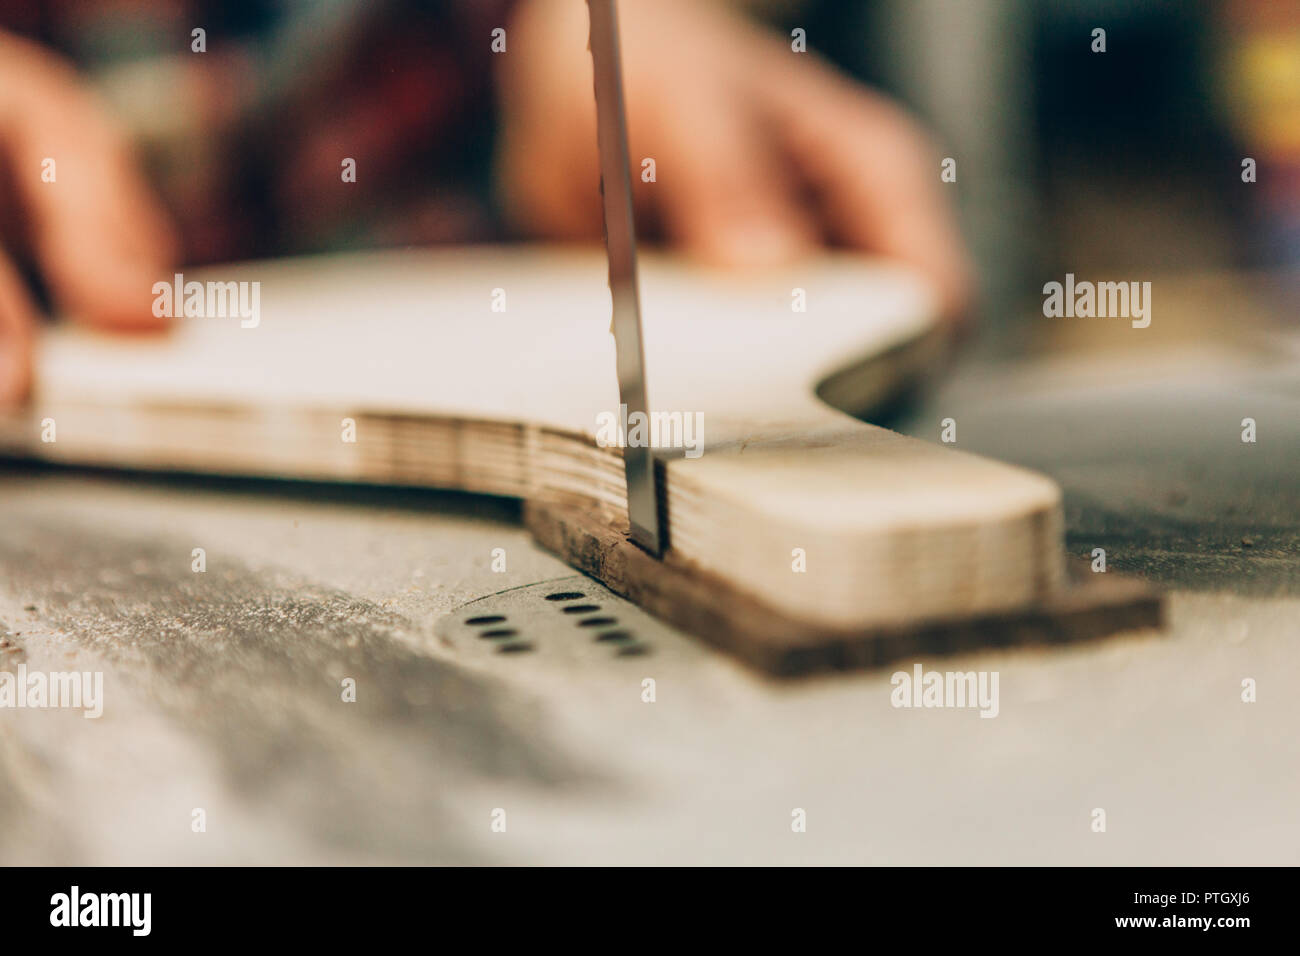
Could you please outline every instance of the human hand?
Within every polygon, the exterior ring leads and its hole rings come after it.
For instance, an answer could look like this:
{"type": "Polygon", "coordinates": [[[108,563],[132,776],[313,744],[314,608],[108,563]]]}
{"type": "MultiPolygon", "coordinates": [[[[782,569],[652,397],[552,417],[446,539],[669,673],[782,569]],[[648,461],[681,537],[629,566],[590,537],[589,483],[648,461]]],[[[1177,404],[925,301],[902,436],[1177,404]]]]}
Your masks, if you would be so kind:
{"type": "MultiPolygon", "coordinates": [[[[970,264],[939,182],[939,158],[917,125],[900,108],[848,79],[811,54],[792,52],[789,42],[702,0],[622,0],[618,7],[634,186],[640,220],[706,261],[732,266],[762,267],[791,259],[827,241],[907,262],[926,275],[939,290],[945,312],[956,316],[969,301],[972,284],[970,264]],[[645,185],[639,178],[641,157],[655,158],[657,182],[645,185]]],[[[601,236],[598,160],[586,5],[572,0],[525,0],[509,29],[507,53],[499,57],[504,130],[498,164],[509,213],[525,230],[561,238],[584,239],[601,236]]]]}
{"type": "Polygon", "coordinates": [[[0,407],[20,401],[31,387],[31,357],[39,311],[23,281],[20,262],[38,269],[58,308],[93,326],[124,330],[146,330],[168,322],[152,314],[152,284],[170,276],[176,245],[170,225],[137,168],[126,141],[78,75],[58,57],[38,45],[0,32],[0,407]]]}

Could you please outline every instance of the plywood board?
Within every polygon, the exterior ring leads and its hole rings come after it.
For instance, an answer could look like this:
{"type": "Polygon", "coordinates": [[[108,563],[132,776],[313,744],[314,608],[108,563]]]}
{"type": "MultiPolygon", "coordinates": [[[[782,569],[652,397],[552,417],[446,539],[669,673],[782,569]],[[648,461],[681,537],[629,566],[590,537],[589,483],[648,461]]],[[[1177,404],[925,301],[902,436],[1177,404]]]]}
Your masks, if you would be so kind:
{"type": "MultiPolygon", "coordinates": [[[[581,507],[613,528],[625,516],[620,448],[601,446],[603,414],[618,417],[618,397],[604,258],[599,251],[517,247],[311,259],[214,269],[185,279],[259,282],[260,310],[255,326],[234,317],[188,317],[168,338],[146,342],[105,337],[65,324],[45,336],[38,364],[39,387],[30,408],[0,422],[0,444],[12,452],[66,462],[192,471],[424,485],[498,494],[581,507]],[[56,441],[41,441],[46,421],[54,421],[56,441]],[[347,441],[345,419],[355,424],[355,441],[347,441]]],[[[900,268],[848,256],[824,256],[759,276],[716,273],[648,256],[643,269],[645,343],[651,409],[704,423],[698,458],[667,448],[659,460],[667,540],[673,562],[705,573],[795,619],[833,628],[893,626],[1025,606],[1056,592],[1063,584],[1060,491],[1042,476],[864,424],[824,403],[817,390],[828,386],[841,404],[862,404],[882,379],[867,372],[935,335],[934,299],[926,286],[900,268]]]]}

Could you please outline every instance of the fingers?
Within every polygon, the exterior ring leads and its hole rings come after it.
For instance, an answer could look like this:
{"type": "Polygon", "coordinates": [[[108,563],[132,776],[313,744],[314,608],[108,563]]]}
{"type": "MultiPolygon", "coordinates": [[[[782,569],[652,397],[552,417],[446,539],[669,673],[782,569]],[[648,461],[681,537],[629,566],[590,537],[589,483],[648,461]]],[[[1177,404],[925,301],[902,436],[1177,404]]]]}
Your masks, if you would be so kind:
{"type": "MultiPolygon", "coordinates": [[[[796,200],[796,180],[734,83],[734,58],[706,43],[692,43],[663,22],[664,6],[632,3],[620,7],[633,187],[643,234],[659,228],[671,239],[705,261],[731,266],[763,266],[796,256],[818,240],[814,216],[796,200]],[[663,51],[685,43],[693,48],[676,51],[693,65],[681,74],[665,68],[663,51]],[[654,159],[655,181],[642,181],[642,160],[654,159]]],[[[533,0],[520,6],[511,33],[514,44],[500,66],[504,126],[498,166],[509,216],[527,231],[565,239],[598,238],[601,234],[599,166],[585,6],[565,0],[533,0]]],[[[698,25],[705,12],[681,5],[698,25]]],[[[704,16],[718,34],[717,13],[704,16]]]]}
{"type": "Polygon", "coordinates": [[[59,306],[80,320],[110,328],[151,328],[167,321],[152,315],[152,283],[169,277],[177,246],[170,224],[143,179],[123,137],[74,72],[46,52],[26,42],[3,35],[0,44],[0,140],[8,158],[34,256],[59,306]]]}
{"type": "Polygon", "coordinates": [[[502,184],[507,217],[526,233],[571,241],[597,239],[602,235],[602,213],[600,204],[598,155],[596,151],[594,103],[590,122],[591,136],[584,148],[558,149],[541,138],[545,134],[525,128],[506,129],[498,162],[498,175],[502,184]]]}
{"type": "MultiPolygon", "coordinates": [[[[940,293],[943,311],[958,316],[971,298],[972,270],[939,179],[938,158],[914,123],[884,99],[864,91],[810,56],[792,56],[787,48],[717,10],[659,0],[620,7],[633,176],[638,178],[643,157],[655,160],[655,182],[634,181],[639,215],[649,210],[669,237],[703,260],[730,266],[764,266],[795,257],[825,237],[908,263],[927,276],[940,293]],[[664,51],[672,51],[675,67],[667,65],[664,51]],[[691,22],[685,33],[673,24],[691,22]]],[[[600,225],[594,107],[588,73],[573,66],[585,60],[585,9],[563,0],[529,0],[517,15],[514,47],[502,75],[505,128],[501,157],[510,213],[528,230],[565,238],[598,237],[600,225]]]]}
{"type": "Polygon", "coordinates": [[[38,309],[31,300],[21,277],[9,259],[0,251],[0,409],[20,403],[28,394],[31,384],[31,360],[38,309]]]}
{"type": "Polygon", "coordinates": [[[858,87],[814,61],[806,61],[800,70],[769,72],[756,79],[762,90],[760,100],[770,110],[776,131],[803,174],[822,196],[822,215],[831,234],[839,241],[914,265],[937,285],[946,314],[961,314],[973,294],[973,273],[954,216],[940,185],[940,158],[917,126],[904,112],[881,97],[858,87]]]}
{"type": "Polygon", "coordinates": [[[714,84],[673,97],[674,112],[655,124],[656,138],[644,146],[656,163],[656,183],[639,187],[653,192],[660,219],[667,234],[703,261],[728,267],[753,268],[775,265],[797,257],[816,245],[820,238],[813,211],[798,196],[799,183],[765,130],[758,126],[751,110],[740,109],[740,100],[724,84],[714,84]]]}
{"type": "Polygon", "coordinates": [[[600,238],[602,229],[595,109],[588,42],[587,4],[558,0],[530,0],[518,4],[509,28],[510,52],[498,58],[498,77],[501,100],[502,127],[496,170],[503,189],[504,212],[514,225],[528,233],[569,240],[600,238]]]}

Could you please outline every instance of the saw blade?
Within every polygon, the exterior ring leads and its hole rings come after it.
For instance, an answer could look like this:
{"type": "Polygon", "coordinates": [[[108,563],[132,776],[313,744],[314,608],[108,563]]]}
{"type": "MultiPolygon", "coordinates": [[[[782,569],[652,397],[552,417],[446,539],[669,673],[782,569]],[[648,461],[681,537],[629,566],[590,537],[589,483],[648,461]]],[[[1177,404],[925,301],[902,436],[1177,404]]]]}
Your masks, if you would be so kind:
{"type": "MultiPolygon", "coordinates": [[[[590,23],[589,45],[594,68],[604,227],[612,305],[611,331],[614,337],[620,400],[627,413],[618,415],[620,422],[632,421],[636,412],[649,424],[637,267],[635,229],[627,132],[623,93],[615,0],[588,0],[590,23]]],[[[659,506],[656,489],[654,455],[648,442],[633,447],[626,433],[622,436],[627,492],[627,507],[632,541],[657,556],[661,552],[659,506]]],[[[641,431],[649,436],[648,427],[641,431]]]]}

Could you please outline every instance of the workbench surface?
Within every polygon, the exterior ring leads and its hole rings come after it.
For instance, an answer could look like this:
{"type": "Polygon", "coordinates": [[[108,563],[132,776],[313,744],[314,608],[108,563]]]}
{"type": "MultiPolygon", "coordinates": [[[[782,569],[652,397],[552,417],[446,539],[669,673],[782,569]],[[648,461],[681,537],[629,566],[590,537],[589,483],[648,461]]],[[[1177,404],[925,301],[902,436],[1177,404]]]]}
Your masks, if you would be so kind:
{"type": "Polygon", "coordinates": [[[783,683],[763,678],[651,619],[532,546],[511,500],[447,494],[275,483],[131,476],[8,465],[0,474],[0,653],[4,668],[104,671],[104,713],[97,721],[72,710],[0,710],[0,863],[695,863],[1294,864],[1300,862],[1300,583],[1299,398],[1294,367],[1201,375],[1184,355],[1167,375],[1099,373],[1024,362],[1005,374],[979,365],[960,373],[910,420],[914,433],[935,439],[940,416],[958,408],[960,446],[1041,467],[1065,486],[1071,553],[1107,548],[1108,566],[1170,587],[1170,628],[1062,648],[986,652],[923,662],[928,669],[999,672],[999,713],[892,708],[890,669],[783,683]],[[578,590],[623,625],[626,641],[597,643],[547,595],[578,590]],[[1243,450],[1236,429],[1243,394],[1260,424],[1261,443],[1243,450]],[[484,639],[470,617],[500,617],[509,640],[484,639]],[[1257,681],[1258,702],[1242,703],[1242,679],[1257,681]],[[1093,808],[1106,810],[1107,832],[1092,832],[1093,808]],[[344,679],[355,679],[356,703],[341,700],[344,679]],[[806,832],[791,831],[794,810],[806,811],[806,832]],[[193,549],[204,548],[206,571],[192,571],[193,549]],[[655,680],[655,702],[643,702],[644,679],[655,680]],[[507,569],[492,570],[498,547],[507,569]]]}

